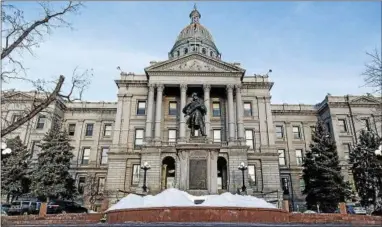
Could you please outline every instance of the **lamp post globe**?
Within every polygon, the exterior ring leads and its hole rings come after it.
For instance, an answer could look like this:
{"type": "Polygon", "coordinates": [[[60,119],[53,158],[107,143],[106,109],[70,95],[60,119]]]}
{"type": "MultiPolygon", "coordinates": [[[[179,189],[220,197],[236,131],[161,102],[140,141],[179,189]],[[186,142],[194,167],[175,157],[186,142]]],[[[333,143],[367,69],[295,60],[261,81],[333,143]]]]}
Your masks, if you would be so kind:
{"type": "Polygon", "coordinates": [[[143,187],[142,185],[143,192],[147,192],[146,179],[147,170],[149,170],[151,168],[149,164],[147,163],[149,162],[144,162],[143,166],[141,166],[141,168],[144,172],[143,187]]]}
{"type": "Polygon", "coordinates": [[[245,192],[246,190],[245,182],[244,171],[247,170],[248,167],[246,166],[244,162],[241,162],[241,163],[238,168],[238,169],[242,171],[242,184],[243,184],[242,188],[242,192],[245,192]]]}

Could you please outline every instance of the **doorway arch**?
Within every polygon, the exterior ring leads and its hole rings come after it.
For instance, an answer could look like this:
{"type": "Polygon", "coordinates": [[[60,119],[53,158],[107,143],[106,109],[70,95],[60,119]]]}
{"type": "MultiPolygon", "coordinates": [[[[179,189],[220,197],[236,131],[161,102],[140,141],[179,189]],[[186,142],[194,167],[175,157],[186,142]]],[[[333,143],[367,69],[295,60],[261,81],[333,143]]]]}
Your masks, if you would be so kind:
{"type": "Polygon", "coordinates": [[[175,175],[176,171],[175,164],[175,159],[169,155],[162,160],[162,169],[161,182],[161,186],[162,190],[175,187],[175,175]]]}
{"type": "Polygon", "coordinates": [[[227,162],[225,158],[223,157],[218,157],[217,162],[217,180],[218,190],[227,190],[227,181],[228,183],[227,174],[228,171],[227,166],[227,162]]]}

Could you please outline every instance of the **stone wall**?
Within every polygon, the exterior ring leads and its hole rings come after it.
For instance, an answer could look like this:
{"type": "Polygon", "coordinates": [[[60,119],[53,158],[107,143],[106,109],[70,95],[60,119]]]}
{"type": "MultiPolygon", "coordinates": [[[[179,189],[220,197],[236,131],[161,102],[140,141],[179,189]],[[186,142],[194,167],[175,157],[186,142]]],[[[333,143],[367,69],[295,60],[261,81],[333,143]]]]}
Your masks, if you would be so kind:
{"type": "Polygon", "coordinates": [[[45,217],[41,217],[37,215],[19,216],[9,216],[1,217],[1,226],[8,227],[6,226],[27,225],[47,225],[51,226],[61,224],[94,224],[99,223],[101,218],[103,217],[103,213],[96,213],[94,214],[74,214],[46,215],[45,217]]]}

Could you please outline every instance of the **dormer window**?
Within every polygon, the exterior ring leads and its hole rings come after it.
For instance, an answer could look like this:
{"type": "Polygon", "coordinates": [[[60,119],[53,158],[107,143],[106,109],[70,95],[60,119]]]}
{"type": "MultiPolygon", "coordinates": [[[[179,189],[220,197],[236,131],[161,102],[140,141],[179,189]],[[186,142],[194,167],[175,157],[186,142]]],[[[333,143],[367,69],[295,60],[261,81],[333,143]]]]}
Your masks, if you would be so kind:
{"type": "Polygon", "coordinates": [[[175,52],[178,54],[175,56],[179,57],[180,56],[180,52],[179,51],[175,52]]]}
{"type": "Polygon", "coordinates": [[[184,54],[187,54],[188,52],[188,48],[185,48],[184,50],[184,54]]]}
{"type": "Polygon", "coordinates": [[[202,48],[202,53],[205,54],[206,54],[206,49],[204,48],[202,48]]]}
{"type": "Polygon", "coordinates": [[[213,57],[213,53],[214,52],[210,51],[210,56],[213,57]]]}

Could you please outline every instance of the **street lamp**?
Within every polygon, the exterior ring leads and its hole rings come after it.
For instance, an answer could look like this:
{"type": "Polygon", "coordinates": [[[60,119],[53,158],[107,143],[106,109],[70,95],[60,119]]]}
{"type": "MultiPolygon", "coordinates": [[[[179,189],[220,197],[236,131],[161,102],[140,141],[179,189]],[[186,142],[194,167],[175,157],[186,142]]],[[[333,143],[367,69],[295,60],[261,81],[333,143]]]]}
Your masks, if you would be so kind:
{"type": "Polygon", "coordinates": [[[247,168],[249,167],[245,166],[244,162],[241,162],[241,163],[238,168],[238,169],[242,171],[242,179],[243,181],[242,192],[245,192],[246,191],[245,180],[244,175],[244,171],[248,169],[247,168]]]}
{"type": "Polygon", "coordinates": [[[142,190],[143,188],[143,192],[147,192],[146,179],[147,170],[149,170],[151,168],[149,164],[147,163],[149,162],[144,162],[144,165],[142,166],[141,167],[142,170],[144,170],[144,176],[142,190]]]}
{"type": "Polygon", "coordinates": [[[7,148],[7,146],[5,142],[2,142],[1,145],[1,154],[7,155],[5,154],[9,154],[13,151],[9,148],[7,148]]]}

